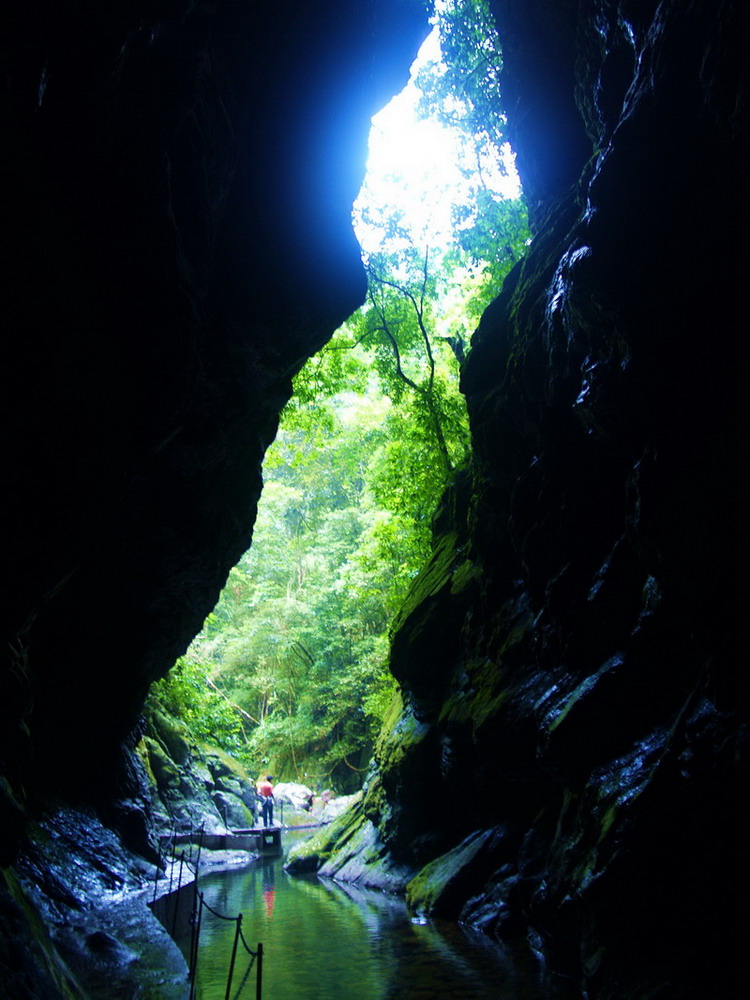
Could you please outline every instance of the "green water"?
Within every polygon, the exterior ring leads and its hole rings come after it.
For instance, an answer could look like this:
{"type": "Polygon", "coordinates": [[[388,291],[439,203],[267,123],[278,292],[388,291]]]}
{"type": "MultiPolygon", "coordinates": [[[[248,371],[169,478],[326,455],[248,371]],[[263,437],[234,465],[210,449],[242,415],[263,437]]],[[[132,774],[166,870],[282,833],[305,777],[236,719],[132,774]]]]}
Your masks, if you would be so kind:
{"type": "MultiPolygon", "coordinates": [[[[263,1000],[416,1000],[431,998],[453,998],[457,1000],[562,1000],[563,994],[542,986],[531,959],[520,961],[482,935],[464,932],[458,925],[413,921],[400,901],[383,894],[311,878],[293,878],[285,874],[280,860],[260,862],[249,869],[203,877],[200,884],[206,902],[216,911],[232,916],[243,912],[243,932],[251,948],[263,942],[263,1000]]],[[[224,1000],[235,925],[203,912],[196,990],[197,1000],[224,1000]]],[[[255,968],[243,982],[249,959],[240,944],[230,996],[242,1000],[255,998],[255,968]]]]}

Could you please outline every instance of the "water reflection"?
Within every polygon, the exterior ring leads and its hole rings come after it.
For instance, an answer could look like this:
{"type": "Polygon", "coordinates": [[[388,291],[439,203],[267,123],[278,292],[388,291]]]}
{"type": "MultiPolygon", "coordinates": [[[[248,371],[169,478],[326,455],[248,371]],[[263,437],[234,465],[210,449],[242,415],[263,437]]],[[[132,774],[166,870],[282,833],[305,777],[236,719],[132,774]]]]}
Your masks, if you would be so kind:
{"type": "MultiPolygon", "coordinates": [[[[312,878],[293,878],[284,873],[280,861],[265,861],[245,870],[205,877],[200,884],[208,905],[230,917],[243,912],[243,931],[251,947],[264,943],[263,1000],[412,1000],[422,998],[450,998],[454,1000],[549,1000],[563,996],[543,987],[531,959],[519,960],[481,934],[468,933],[456,925],[412,920],[401,901],[380,893],[312,878]]],[[[223,1000],[235,925],[207,916],[202,925],[196,993],[199,1000],[223,1000]]],[[[247,956],[239,953],[232,992],[234,997],[248,966],[247,956]]],[[[255,996],[255,974],[253,969],[239,995],[247,999],[255,996]]]]}

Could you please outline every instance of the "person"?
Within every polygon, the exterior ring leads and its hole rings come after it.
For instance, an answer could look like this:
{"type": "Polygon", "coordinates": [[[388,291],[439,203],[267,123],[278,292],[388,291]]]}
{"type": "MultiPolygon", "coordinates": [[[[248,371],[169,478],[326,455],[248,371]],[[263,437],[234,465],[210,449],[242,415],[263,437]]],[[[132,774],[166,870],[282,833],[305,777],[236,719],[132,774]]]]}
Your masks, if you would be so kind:
{"type": "Polygon", "coordinates": [[[272,776],[267,775],[264,781],[261,781],[258,789],[261,800],[261,808],[264,827],[273,826],[273,816],[274,798],[272,780],[272,776]]]}

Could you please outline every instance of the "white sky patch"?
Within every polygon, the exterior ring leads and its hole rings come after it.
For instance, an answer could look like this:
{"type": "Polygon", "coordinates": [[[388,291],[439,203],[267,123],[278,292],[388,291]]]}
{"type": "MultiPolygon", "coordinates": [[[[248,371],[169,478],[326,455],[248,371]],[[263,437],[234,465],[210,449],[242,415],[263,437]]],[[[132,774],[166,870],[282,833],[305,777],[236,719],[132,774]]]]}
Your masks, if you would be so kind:
{"type": "MultiPolygon", "coordinates": [[[[358,215],[362,207],[368,204],[374,216],[381,206],[403,212],[403,222],[412,233],[415,243],[435,247],[449,242],[452,229],[451,209],[454,204],[466,203],[471,200],[470,183],[458,166],[475,167],[465,161],[465,151],[456,132],[435,120],[418,118],[416,111],[419,94],[413,78],[423,64],[441,59],[438,31],[435,27],[424,42],[412,67],[410,80],[404,90],[372,118],[366,179],[354,208],[354,228],[364,252],[376,252],[382,245],[382,230],[367,226],[358,215]]],[[[512,198],[518,197],[521,190],[509,146],[504,153],[505,175],[495,166],[483,163],[483,177],[500,195],[512,198]]]]}

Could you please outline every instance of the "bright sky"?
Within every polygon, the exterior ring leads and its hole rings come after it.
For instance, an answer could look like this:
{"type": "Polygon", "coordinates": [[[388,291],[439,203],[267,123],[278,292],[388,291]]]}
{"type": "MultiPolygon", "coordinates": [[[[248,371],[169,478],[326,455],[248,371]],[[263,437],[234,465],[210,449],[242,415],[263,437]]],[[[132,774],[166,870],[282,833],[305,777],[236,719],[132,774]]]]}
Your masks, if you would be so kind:
{"type": "MultiPolygon", "coordinates": [[[[355,230],[364,251],[376,251],[380,245],[379,233],[363,225],[357,217],[357,206],[367,203],[373,206],[393,206],[401,208],[417,242],[435,246],[448,240],[451,228],[451,205],[468,199],[468,184],[458,167],[461,157],[460,144],[454,132],[436,121],[417,118],[416,111],[419,94],[413,78],[422,64],[441,59],[437,28],[434,29],[423,44],[412,67],[410,81],[402,92],[373,117],[369,141],[369,154],[365,184],[355,205],[355,230]]],[[[495,187],[509,197],[518,197],[519,183],[510,158],[507,163],[508,176],[496,172],[495,187]]]]}

